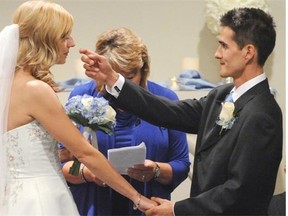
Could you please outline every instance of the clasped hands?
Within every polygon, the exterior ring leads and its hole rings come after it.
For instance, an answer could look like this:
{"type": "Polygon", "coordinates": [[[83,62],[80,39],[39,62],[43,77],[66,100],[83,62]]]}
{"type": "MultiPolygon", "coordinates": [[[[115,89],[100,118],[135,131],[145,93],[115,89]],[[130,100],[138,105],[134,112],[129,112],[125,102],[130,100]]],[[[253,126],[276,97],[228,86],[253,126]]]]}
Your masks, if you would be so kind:
{"type": "MultiPolygon", "coordinates": [[[[150,199],[154,202],[151,208],[151,205],[144,208],[142,206],[142,200],[140,200],[140,203],[139,210],[145,212],[145,215],[152,216],[160,215],[164,216],[173,216],[173,209],[174,203],[168,200],[155,197],[153,197],[150,199]]],[[[155,162],[154,162],[150,160],[145,160],[144,164],[134,165],[134,167],[127,170],[127,173],[130,177],[139,181],[146,182],[151,181],[154,177],[156,167],[155,166],[155,162]]]]}
{"type": "MultiPolygon", "coordinates": [[[[145,215],[152,216],[161,215],[169,216],[173,216],[173,210],[174,202],[172,202],[168,200],[155,197],[153,197],[149,199],[143,196],[139,196],[136,203],[137,203],[137,207],[140,211],[145,212],[145,215]]],[[[155,164],[153,161],[149,160],[145,160],[144,164],[135,165],[133,168],[129,168],[127,174],[132,178],[138,181],[139,181],[143,182],[152,180],[154,176],[155,166],[154,168],[155,164]],[[145,176],[144,178],[142,177],[145,176]]],[[[86,172],[88,179],[92,178],[95,183],[100,186],[105,187],[106,187],[106,184],[101,181],[100,179],[96,178],[94,174],[88,170],[86,172]]]]}
{"type": "Polygon", "coordinates": [[[146,213],[144,214],[147,216],[174,216],[173,210],[174,204],[174,202],[156,197],[152,197],[151,200],[144,198],[150,201],[150,202],[153,201],[154,203],[151,207],[151,203],[147,203],[150,205],[146,205],[143,203],[147,202],[144,200],[140,202],[139,210],[146,213]]]}
{"type": "MultiPolygon", "coordinates": [[[[139,205],[137,207],[140,211],[145,212],[145,214],[150,216],[161,215],[166,216],[173,215],[173,209],[174,203],[168,200],[155,197],[152,197],[151,200],[145,197],[141,196],[139,201],[139,205]],[[153,202],[150,201],[152,200],[153,202]]],[[[138,181],[143,182],[147,182],[152,180],[154,176],[155,170],[155,164],[153,161],[149,160],[145,160],[145,163],[143,164],[136,165],[132,168],[128,168],[127,173],[130,177],[138,181]]],[[[94,181],[97,185],[102,186],[107,186],[99,179],[97,179],[94,175],[94,181]]],[[[93,173],[89,173],[88,176],[93,175],[93,173]]]]}

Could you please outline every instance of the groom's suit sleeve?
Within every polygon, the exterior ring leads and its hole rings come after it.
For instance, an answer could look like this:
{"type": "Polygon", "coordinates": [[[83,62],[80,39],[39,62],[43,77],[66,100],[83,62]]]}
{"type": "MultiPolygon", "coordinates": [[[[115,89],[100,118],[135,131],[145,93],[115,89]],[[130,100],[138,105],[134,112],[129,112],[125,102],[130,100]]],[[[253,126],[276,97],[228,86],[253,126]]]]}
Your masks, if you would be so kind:
{"type": "Polygon", "coordinates": [[[197,133],[202,110],[202,105],[204,98],[200,100],[186,99],[188,100],[174,101],[170,100],[164,97],[154,95],[140,86],[135,84],[128,80],[126,80],[117,99],[113,98],[111,102],[117,104],[117,106],[126,110],[132,112],[141,118],[151,123],[156,125],[186,132],[191,133],[197,133]]]}

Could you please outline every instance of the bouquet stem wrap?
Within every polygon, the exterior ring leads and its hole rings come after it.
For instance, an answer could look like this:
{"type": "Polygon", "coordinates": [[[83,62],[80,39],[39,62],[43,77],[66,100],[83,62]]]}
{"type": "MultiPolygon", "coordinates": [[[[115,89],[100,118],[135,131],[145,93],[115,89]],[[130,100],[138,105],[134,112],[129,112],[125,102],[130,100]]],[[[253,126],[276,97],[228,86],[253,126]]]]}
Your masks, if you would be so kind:
{"type": "MultiPolygon", "coordinates": [[[[94,148],[98,149],[98,142],[96,134],[92,129],[88,127],[84,127],[83,134],[83,135],[88,141],[89,139],[91,143],[94,148]]],[[[69,170],[69,174],[76,176],[80,175],[79,174],[80,166],[81,166],[81,162],[76,158],[73,163],[69,170]]]]}
{"type": "Polygon", "coordinates": [[[98,147],[98,143],[97,138],[95,131],[94,132],[91,128],[87,127],[84,127],[83,135],[88,141],[89,139],[94,148],[99,149],[98,147]]]}

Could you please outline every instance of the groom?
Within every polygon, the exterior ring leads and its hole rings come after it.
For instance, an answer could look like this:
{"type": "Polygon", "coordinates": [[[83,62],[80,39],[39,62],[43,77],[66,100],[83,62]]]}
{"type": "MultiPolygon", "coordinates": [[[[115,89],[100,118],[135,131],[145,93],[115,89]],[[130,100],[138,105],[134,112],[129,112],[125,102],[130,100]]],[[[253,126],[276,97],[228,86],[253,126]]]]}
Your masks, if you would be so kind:
{"type": "Polygon", "coordinates": [[[191,133],[198,134],[195,155],[192,184],[190,198],[174,203],[170,201],[158,198],[153,198],[160,205],[147,211],[147,215],[240,215],[265,215],[274,190],[278,168],[282,155],[282,113],[274,98],[270,93],[268,81],[263,70],[264,64],[274,47],[276,35],[274,23],[272,17],[259,9],[244,8],[228,11],[221,19],[221,30],[218,38],[219,44],[214,57],[220,61],[220,77],[232,77],[235,85],[224,85],[214,88],[206,97],[196,100],[171,101],[151,94],[147,91],[130,82],[111,69],[105,57],[96,54],[88,50],[81,50],[84,67],[88,76],[106,83],[106,89],[112,96],[110,101],[152,123],[161,126],[191,133]],[[232,103],[222,103],[230,92],[232,95],[232,103]]]}

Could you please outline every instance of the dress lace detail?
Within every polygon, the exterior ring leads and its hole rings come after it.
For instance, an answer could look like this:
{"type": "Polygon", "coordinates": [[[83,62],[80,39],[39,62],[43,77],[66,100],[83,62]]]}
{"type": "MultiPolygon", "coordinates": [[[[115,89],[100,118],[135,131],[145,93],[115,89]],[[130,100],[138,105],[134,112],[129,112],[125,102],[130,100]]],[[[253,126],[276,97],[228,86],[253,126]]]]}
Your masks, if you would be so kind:
{"type": "Polygon", "coordinates": [[[36,121],[35,121],[9,131],[5,135],[5,139],[7,167],[7,174],[8,180],[5,189],[5,204],[8,210],[8,215],[79,215],[72,196],[62,173],[60,162],[58,154],[57,141],[36,121]]]}
{"type": "MultiPolygon", "coordinates": [[[[7,144],[8,142],[7,149],[7,162],[8,170],[11,171],[7,174],[9,179],[14,179],[15,183],[11,185],[10,184],[6,186],[5,191],[6,196],[5,197],[7,198],[7,194],[10,194],[10,198],[12,202],[12,206],[17,201],[17,197],[18,193],[22,191],[23,187],[23,183],[18,180],[19,173],[17,169],[14,168],[21,166],[25,166],[25,163],[23,157],[23,151],[21,147],[19,145],[19,137],[18,133],[14,133],[16,134],[8,134],[7,137],[7,144]]],[[[7,199],[4,201],[7,202],[7,199]]]]}
{"type": "Polygon", "coordinates": [[[50,145],[47,145],[47,148],[44,148],[45,154],[46,152],[47,157],[50,161],[53,166],[54,164],[54,166],[56,170],[59,169],[60,160],[58,156],[58,150],[57,141],[51,136],[45,130],[38,122],[35,122],[35,124],[32,124],[31,123],[29,132],[30,132],[29,136],[31,137],[31,142],[39,142],[41,141],[46,143],[50,143],[50,145]]]}

